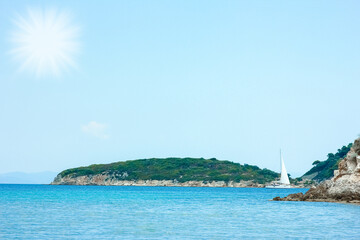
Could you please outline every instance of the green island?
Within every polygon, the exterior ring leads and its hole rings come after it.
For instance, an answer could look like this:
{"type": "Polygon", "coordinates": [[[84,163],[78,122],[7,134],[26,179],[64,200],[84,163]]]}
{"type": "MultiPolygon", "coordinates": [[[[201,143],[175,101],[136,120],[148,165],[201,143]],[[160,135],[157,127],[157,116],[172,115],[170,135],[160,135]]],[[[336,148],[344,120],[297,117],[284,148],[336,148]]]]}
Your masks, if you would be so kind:
{"type": "MultiPolygon", "coordinates": [[[[250,181],[257,184],[267,184],[279,178],[280,174],[265,168],[262,169],[257,166],[245,164],[240,164],[225,160],[218,160],[215,158],[208,159],[200,158],[181,158],[172,157],[168,158],[155,158],[121,161],[108,164],[95,164],[88,166],[69,169],[60,172],[53,183],[58,184],[113,184],[105,182],[109,181],[123,181],[156,180],[160,181],[167,180],[183,183],[192,181],[205,182],[226,182],[224,183],[234,182],[239,183],[245,181],[250,181]],[[103,178],[93,179],[97,176],[106,176],[103,178]],[[80,179],[85,176],[87,180],[80,179]]],[[[291,184],[295,185],[308,187],[326,180],[331,179],[334,175],[334,170],[338,170],[338,164],[346,155],[354,144],[351,143],[338,149],[336,153],[329,153],[326,160],[322,161],[317,160],[313,162],[313,167],[301,177],[293,179],[289,176],[291,184]]]]}
{"type": "Polygon", "coordinates": [[[325,180],[331,179],[334,175],[334,170],[338,170],[338,164],[346,155],[350,150],[353,145],[353,143],[351,143],[346,146],[341,147],[343,148],[338,149],[336,153],[328,153],[327,155],[327,159],[324,161],[317,160],[312,163],[313,167],[307,172],[302,176],[302,179],[309,179],[313,180],[317,182],[321,182],[325,180]]]}
{"type": "Polygon", "coordinates": [[[227,182],[231,181],[238,182],[251,180],[256,183],[262,184],[270,182],[279,177],[279,174],[268,169],[261,169],[256,166],[236,163],[229,161],[218,160],[215,158],[208,159],[200,158],[153,158],[149,159],[142,159],[116,162],[108,164],[96,164],[85,167],[73,168],[62,171],[59,175],[62,177],[76,177],[103,174],[111,175],[116,177],[120,180],[172,180],[176,179],[178,182],[197,181],[223,181],[227,182]]]}

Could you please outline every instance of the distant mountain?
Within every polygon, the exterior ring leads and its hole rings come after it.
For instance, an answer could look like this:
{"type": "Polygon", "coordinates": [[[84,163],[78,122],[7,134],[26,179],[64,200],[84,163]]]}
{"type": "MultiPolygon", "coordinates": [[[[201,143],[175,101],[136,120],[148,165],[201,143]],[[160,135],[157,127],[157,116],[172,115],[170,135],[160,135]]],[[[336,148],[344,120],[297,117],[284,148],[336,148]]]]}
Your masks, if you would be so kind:
{"type": "Polygon", "coordinates": [[[192,184],[191,181],[205,182],[220,181],[228,183],[229,182],[251,181],[255,183],[263,184],[267,182],[270,182],[279,177],[279,174],[267,169],[260,169],[259,167],[245,164],[243,165],[228,161],[221,161],[214,158],[210,159],[198,158],[153,158],[151,159],[144,159],[119,162],[108,164],[97,164],[86,167],[82,167],[65,170],[58,174],[53,183],[54,184],[94,185],[108,185],[131,184],[126,181],[130,181],[135,184],[138,181],[157,181],[168,180],[174,183],[185,183],[192,184]]]}
{"type": "Polygon", "coordinates": [[[350,150],[353,144],[351,143],[337,150],[336,154],[330,153],[327,155],[327,159],[325,161],[321,161],[317,160],[313,162],[314,167],[313,167],[301,177],[304,179],[309,179],[313,180],[317,182],[321,182],[325,180],[331,179],[334,175],[334,170],[338,170],[338,164],[346,155],[350,150]]]}
{"type": "Polygon", "coordinates": [[[51,183],[51,182],[57,174],[58,173],[46,171],[48,172],[29,173],[19,172],[13,172],[0,174],[0,183],[19,184],[47,184],[51,183]]]}

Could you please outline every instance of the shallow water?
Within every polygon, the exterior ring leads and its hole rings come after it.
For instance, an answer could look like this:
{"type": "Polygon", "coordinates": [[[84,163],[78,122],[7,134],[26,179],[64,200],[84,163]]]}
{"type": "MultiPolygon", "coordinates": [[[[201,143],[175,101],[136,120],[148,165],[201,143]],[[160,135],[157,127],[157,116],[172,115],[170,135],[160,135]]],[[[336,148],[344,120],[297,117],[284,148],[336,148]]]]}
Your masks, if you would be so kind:
{"type": "Polygon", "coordinates": [[[334,203],[290,202],[275,202],[267,200],[277,196],[284,196],[290,193],[299,192],[304,192],[308,189],[217,188],[163,187],[131,187],[109,186],[61,186],[39,185],[0,185],[0,239],[241,239],[253,238],[284,239],[306,238],[319,239],[360,239],[360,206],[334,203]]]}

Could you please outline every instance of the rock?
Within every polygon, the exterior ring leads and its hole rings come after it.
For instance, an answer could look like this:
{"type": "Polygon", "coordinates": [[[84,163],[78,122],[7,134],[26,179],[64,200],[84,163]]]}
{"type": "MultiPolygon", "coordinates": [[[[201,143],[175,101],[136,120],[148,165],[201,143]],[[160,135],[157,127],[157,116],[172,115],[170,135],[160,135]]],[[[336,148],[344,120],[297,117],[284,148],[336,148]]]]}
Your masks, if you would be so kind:
{"type": "Polygon", "coordinates": [[[252,181],[243,181],[237,182],[231,181],[227,182],[223,181],[192,181],[180,182],[176,179],[172,180],[120,180],[113,175],[104,173],[104,174],[89,175],[81,176],[74,176],[68,175],[63,177],[59,174],[50,185],[92,185],[115,186],[170,186],[193,187],[264,187],[264,185],[255,183],[252,181]]]}
{"type": "Polygon", "coordinates": [[[303,193],[299,192],[301,193],[296,193],[288,195],[288,197],[287,197],[289,201],[298,201],[302,200],[303,196],[303,193]]]}
{"type": "Polygon", "coordinates": [[[334,170],[334,177],[331,179],[323,182],[307,191],[304,195],[300,194],[291,194],[288,196],[283,198],[277,197],[272,200],[279,201],[316,201],[339,202],[350,202],[355,203],[360,202],[360,138],[355,140],[355,141],[351,149],[343,160],[338,164],[338,170],[334,170]]]}
{"type": "Polygon", "coordinates": [[[301,193],[296,193],[288,195],[288,196],[283,198],[277,197],[273,198],[274,201],[301,201],[303,197],[303,193],[299,192],[301,193]]]}

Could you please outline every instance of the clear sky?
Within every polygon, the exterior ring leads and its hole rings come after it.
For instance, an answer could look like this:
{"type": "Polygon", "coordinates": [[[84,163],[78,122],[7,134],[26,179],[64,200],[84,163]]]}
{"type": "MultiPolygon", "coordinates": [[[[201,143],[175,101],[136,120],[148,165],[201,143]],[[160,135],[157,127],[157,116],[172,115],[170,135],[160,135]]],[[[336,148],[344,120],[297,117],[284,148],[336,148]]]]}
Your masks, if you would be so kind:
{"type": "Polygon", "coordinates": [[[16,171],[30,172],[57,171],[89,164],[156,157],[211,157],[256,165],[279,171],[279,149],[282,148],[288,172],[294,176],[300,175],[309,169],[314,160],[325,160],[327,154],[354,140],[360,132],[359,90],[360,86],[360,1],[157,1],[62,1],[0,1],[0,173],[16,171]],[[47,31],[34,40],[25,37],[43,29],[51,29],[50,36],[47,31]],[[52,20],[49,28],[42,27],[52,20]],[[56,9],[52,16],[49,9],[56,9]]]}

